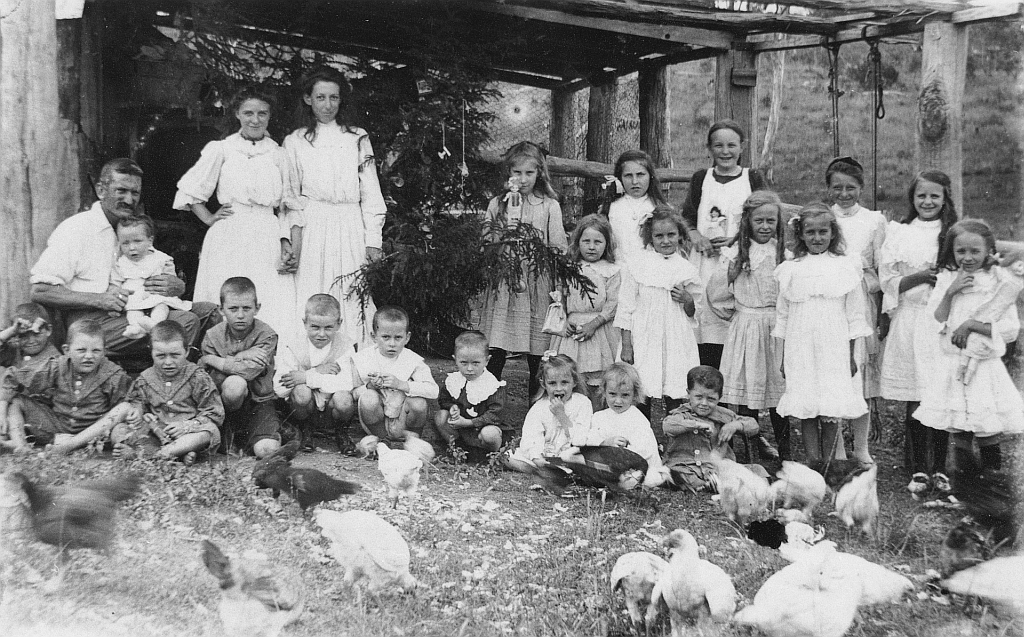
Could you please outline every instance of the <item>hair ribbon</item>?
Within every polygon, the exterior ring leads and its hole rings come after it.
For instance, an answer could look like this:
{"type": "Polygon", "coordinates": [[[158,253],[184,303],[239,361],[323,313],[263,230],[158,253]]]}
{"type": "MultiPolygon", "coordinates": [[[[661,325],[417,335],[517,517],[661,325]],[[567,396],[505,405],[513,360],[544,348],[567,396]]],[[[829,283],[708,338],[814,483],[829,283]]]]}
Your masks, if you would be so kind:
{"type": "Polygon", "coordinates": [[[625,191],[624,187],[620,179],[619,179],[613,175],[604,175],[605,183],[601,185],[602,190],[607,190],[613,183],[615,187],[616,194],[623,194],[625,191]]]}
{"type": "Polygon", "coordinates": [[[546,350],[541,357],[542,362],[547,362],[551,360],[555,356],[559,353],[555,350],[546,350]]]}

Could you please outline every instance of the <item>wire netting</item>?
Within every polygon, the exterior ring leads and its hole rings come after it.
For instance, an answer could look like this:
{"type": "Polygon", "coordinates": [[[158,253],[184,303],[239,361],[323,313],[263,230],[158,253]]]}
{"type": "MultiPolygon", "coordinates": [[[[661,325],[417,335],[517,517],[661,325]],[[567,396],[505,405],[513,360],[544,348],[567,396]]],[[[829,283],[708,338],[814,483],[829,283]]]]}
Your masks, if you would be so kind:
{"type": "MultiPolygon", "coordinates": [[[[487,106],[496,117],[490,129],[490,141],[485,150],[502,152],[519,141],[532,141],[546,148],[550,148],[551,122],[551,94],[547,90],[502,83],[497,85],[503,96],[487,106]]],[[[611,153],[602,160],[610,163],[625,150],[639,148],[640,134],[637,74],[631,74],[618,79],[614,96],[611,153]]],[[[586,200],[585,178],[571,177],[556,177],[554,186],[561,196],[563,213],[567,225],[574,223],[583,213],[596,209],[598,200],[586,200]]],[[[574,93],[575,121],[580,122],[573,132],[572,151],[566,159],[587,159],[587,117],[589,106],[589,90],[585,89],[574,93]]]]}

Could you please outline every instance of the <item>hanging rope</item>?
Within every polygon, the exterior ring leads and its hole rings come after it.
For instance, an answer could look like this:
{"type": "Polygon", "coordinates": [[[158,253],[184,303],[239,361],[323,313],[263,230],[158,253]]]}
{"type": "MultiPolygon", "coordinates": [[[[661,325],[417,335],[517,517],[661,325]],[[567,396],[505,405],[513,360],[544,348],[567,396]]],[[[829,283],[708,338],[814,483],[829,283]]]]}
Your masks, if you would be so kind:
{"type": "Polygon", "coordinates": [[[873,186],[873,209],[877,210],[878,192],[878,122],[885,118],[884,92],[881,74],[882,68],[881,54],[879,48],[879,42],[877,38],[865,38],[869,47],[869,59],[874,87],[872,99],[873,110],[872,125],[872,166],[873,176],[872,180],[873,186]]]}
{"type": "Polygon", "coordinates": [[[845,93],[839,89],[839,53],[841,44],[837,43],[831,43],[825,45],[828,56],[829,68],[828,74],[829,78],[829,85],[828,90],[831,102],[832,112],[833,152],[833,157],[840,157],[839,126],[839,99],[845,93]]]}

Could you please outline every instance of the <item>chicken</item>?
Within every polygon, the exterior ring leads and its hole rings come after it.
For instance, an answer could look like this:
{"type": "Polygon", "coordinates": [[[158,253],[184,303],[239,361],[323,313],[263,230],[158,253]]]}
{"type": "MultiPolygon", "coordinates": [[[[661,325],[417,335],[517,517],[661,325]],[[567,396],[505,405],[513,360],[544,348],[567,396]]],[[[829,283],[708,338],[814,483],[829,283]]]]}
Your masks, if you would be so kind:
{"type": "Polygon", "coordinates": [[[380,440],[377,436],[371,435],[367,435],[360,440],[356,445],[356,449],[362,459],[368,458],[372,456],[376,456],[376,448],[380,440]]]}
{"type": "Polygon", "coordinates": [[[767,480],[737,462],[723,458],[717,453],[712,453],[709,457],[709,462],[715,466],[721,506],[727,517],[744,528],[750,519],[759,515],[766,510],[770,494],[767,480]]]}
{"type": "Polygon", "coordinates": [[[771,485],[770,500],[775,503],[781,502],[784,509],[799,508],[805,519],[812,519],[814,509],[824,498],[828,489],[825,479],[821,474],[798,462],[790,461],[783,461],[781,470],[776,473],[778,480],[771,485]]]}
{"type": "Polygon", "coordinates": [[[960,571],[941,581],[940,584],[945,590],[962,595],[980,597],[1016,617],[1024,616],[1024,588],[1020,584],[1020,575],[1024,570],[1024,555],[1017,555],[996,558],[960,571]]]}
{"type": "Polygon", "coordinates": [[[436,455],[432,445],[421,438],[417,435],[411,432],[406,432],[406,437],[403,443],[403,448],[419,457],[424,464],[428,464],[434,460],[436,455]]]}
{"type": "Polygon", "coordinates": [[[870,606],[898,601],[906,592],[913,589],[913,584],[909,579],[898,573],[861,557],[848,553],[837,551],[834,543],[829,541],[819,541],[815,544],[800,544],[795,542],[788,545],[790,550],[782,552],[784,558],[795,563],[815,559],[823,555],[828,557],[831,568],[853,576],[859,579],[862,590],[857,606],[870,606]]]}
{"type": "Polygon", "coordinates": [[[855,574],[837,567],[835,553],[820,551],[785,567],[768,578],[755,595],[753,603],[737,612],[732,619],[737,623],[756,627],[771,637],[840,637],[851,627],[862,593],[861,579],[855,574]]]}
{"type": "Polygon", "coordinates": [[[850,475],[861,471],[863,467],[861,461],[854,459],[845,459],[829,458],[810,463],[809,467],[823,476],[828,487],[834,490],[844,483],[850,475]]]}
{"type": "Polygon", "coordinates": [[[47,487],[35,484],[22,473],[14,473],[14,479],[19,482],[29,502],[31,525],[34,537],[41,542],[58,547],[58,575],[46,585],[49,590],[55,590],[61,583],[66,572],[67,551],[71,549],[89,548],[105,550],[109,547],[115,533],[115,514],[118,504],[132,498],[138,491],[142,482],[141,475],[130,474],[55,487],[47,487]]]}
{"type": "Polygon", "coordinates": [[[880,509],[877,491],[877,463],[866,470],[851,475],[846,483],[841,486],[836,495],[835,503],[836,511],[830,514],[839,518],[849,529],[857,525],[866,534],[871,534],[880,509]]]}
{"type": "Polygon", "coordinates": [[[645,612],[650,604],[652,590],[668,564],[665,560],[649,552],[628,552],[619,557],[611,572],[610,578],[612,591],[622,590],[629,616],[635,625],[643,622],[645,612]]]}
{"type": "Polygon", "coordinates": [[[975,524],[971,516],[962,520],[947,533],[939,550],[939,559],[942,565],[942,571],[946,573],[952,573],[985,561],[992,558],[996,547],[992,540],[992,531],[975,524]]]}
{"type": "Polygon", "coordinates": [[[736,607],[736,591],[730,578],[720,567],[700,558],[696,540],[688,531],[677,529],[663,538],[663,544],[668,547],[670,558],[651,594],[651,602],[646,614],[647,626],[653,625],[657,617],[659,604],[663,599],[669,611],[673,637],[682,637],[684,633],[683,619],[688,616],[695,616],[699,619],[708,613],[714,621],[723,622],[731,619],[736,607]]]}
{"type": "Polygon", "coordinates": [[[204,539],[202,546],[202,557],[207,569],[218,579],[221,590],[221,599],[218,609],[226,634],[230,637],[254,637],[259,636],[274,637],[279,634],[283,627],[297,620],[303,611],[305,593],[301,583],[295,575],[271,566],[265,556],[250,550],[240,557],[228,557],[214,543],[204,539]]]}
{"type": "Polygon", "coordinates": [[[763,521],[756,520],[749,523],[746,529],[747,537],[759,545],[774,549],[778,549],[787,539],[786,526],[774,518],[770,518],[763,521]]]}
{"type": "Polygon", "coordinates": [[[252,476],[257,488],[271,488],[276,501],[282,491],[287,493],[297,501],[303,512],[309,507],[327,501],[335,500],[342,495],[357,493],[362,486],[353,482],[335,479],[316,469],[295,467],[291,466],[291,461],[299,450],[299,441],[292,441],[273,454],[257,462],[254,468],[252,476]]]}
{"type": "Polygon", "coordinates": [[[423,465],[421,458],[412,452],[402,449],[391,449],[385,443],[381,442],[377,444],[378,467],[388,487],[388,497],[393,500],[393,508],[397,508],[398,499],[402,496],[411,497],[415,496],[418,486],[420,477],[420,470],[423,465]]]}
{"type": "Polygon", "coordinates": [[[406,591],[416,588],[417,582],[409,571],[411,557],[408,544],[396,528],[372,512],[356,510],[343,512],[321,509],[316,512],[316,519],[322,530],[322,535],[331,541],[331,554],[344,570],[344,580],[346,584],[353,585],[365,579],[371,592],[391,585],[406,591]]]}
{"type": "Polygon", "coordinates": [[[560,458],[547,458],[549,464],[567,469],[571,472],[575,481],[583,485],[598,488],[606,488],[616,492],[625,493],[637,487],[644,481],[649,464],[638,454],[626,448],[610,446],[586,446],[579,448],[579,455],[583,457],[583,462],[564,460],[560,458]]]}

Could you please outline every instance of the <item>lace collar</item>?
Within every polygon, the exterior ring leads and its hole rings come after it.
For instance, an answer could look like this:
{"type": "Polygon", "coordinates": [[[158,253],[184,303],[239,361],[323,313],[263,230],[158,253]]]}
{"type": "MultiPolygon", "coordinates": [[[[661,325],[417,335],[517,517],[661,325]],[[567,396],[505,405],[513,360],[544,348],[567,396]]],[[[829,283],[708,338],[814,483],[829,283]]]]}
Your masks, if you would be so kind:
{"type": "Polygon", "coordinates": [[[467,381],[466,377],[457,371],[448,374],[445,380],[445,386],[451,396],[457,399],[465,387],[467,400],[472,405],[478,405],[494,394],[499,388],[505,386],[506,381],[500,381],[490,372],[486,370],[480,376],[472,381],[467,381]]]}

